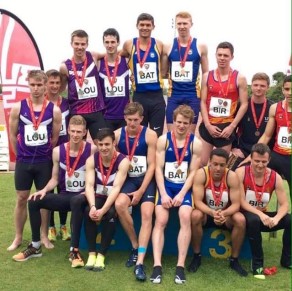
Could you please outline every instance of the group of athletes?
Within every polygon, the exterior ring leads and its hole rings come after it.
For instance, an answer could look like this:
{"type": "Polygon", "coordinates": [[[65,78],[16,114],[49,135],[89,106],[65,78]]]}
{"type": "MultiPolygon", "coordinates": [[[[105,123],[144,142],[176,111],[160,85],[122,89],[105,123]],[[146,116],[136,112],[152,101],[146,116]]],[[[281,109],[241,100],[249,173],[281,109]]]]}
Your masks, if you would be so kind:
{"type": "Polygon", "coordinates": [[[162,255],[165,237],[164,232],[171,208],[177,209],[180,228],[177,239],[178,256],[174,280],[178,285],[186,282],[185,265],[190,243],[195,254],[187,268],[189,272],[196,272],[201,264],[201,243],[204,226],[231,229],[232,251],[228,266],[241,276],[249,275],[238,260],[245,234],[249,239],[252,257],[252,273],[255,278],[264,279],[264,260],[261,232],[270,232],[283,229],[283,245],[280,262],[282,267],[291,269],[291,216],[289,212],[289,198],[284,189],[282,177],[291,185],[291,76],[287,76],[283,83],[283,100],[273,105],[266,97],[270,81],[266,73],[256,73],[251,80],[252,97],[248,98],[246,78],[230,67],[234,52],[232,44],[228,42],[219,43],[216,50],[217,69],[209,71],[207,46],[191,36],[192,18],[188,12],[179,12],[175,18],[178,35],[171,44],[165,44],[150,36],[155,26],[153,17],[146,13],[139,14],[137,21],[138,37],[126,41],[119,52],[120,39],[116,29],[109,28],[102,34],[106,53],[88,52],[88,34],[82,30],[75,30],[70,37],[74,56],[61,64],[60,70],[33,70],[27,73],[30,97],[15,104],[11,111],[9,125],[11,144],[16,155],[15,180],[17,199],[15,210],[15,239],[7,249],[14,252],[22,243],[23,228],[27,217],[27,203],[32,233],[32,241],[25,250],[13,256],[13,260],[21,262],[34,257],[42,257],[42,244],[47,248],[53,248],[56,232],[52,221],[48,237],[48,211],[60,211],[62,239],[70,239],[66,226],[67,211],[71,211],[71,242],[69,259],[72,267],[83,267],[88,270],[101,271],[105,269],[105,257],[115,232],[117,218],[131,241],[132,249],[125,265],[134,268],[135,279],[146,281],[144,261],[151,236],[154,262],[150,282],[162,283],[162,255]],[[79,250],[79,241],[83,220],[89,255],[85,265],[79,250]],[[129,208],[140,204],[141,226],[137,235],[129,208]],[[96,249],[97,223],[103,223],[100,248],[96,249]],[[274,192],[277,197],[278,209],[270,212],[268,205],[274,192]],[[168,80],[168,97],[166,106],[163,94],[163,78],[168,80]],[[38,191],[30,195],[33,182],[38,191]],[[88,130],[93,142],[85,141],[88,130]],[[59,96],[67,88],[67,99],[59,96]],[[198,80],[200,68],[202,72],[201,87],[198,80]],[[130,99],[129,82],[134,95],[130,99]],[[165,119],[168,131],[163,134],[165,119]]]}

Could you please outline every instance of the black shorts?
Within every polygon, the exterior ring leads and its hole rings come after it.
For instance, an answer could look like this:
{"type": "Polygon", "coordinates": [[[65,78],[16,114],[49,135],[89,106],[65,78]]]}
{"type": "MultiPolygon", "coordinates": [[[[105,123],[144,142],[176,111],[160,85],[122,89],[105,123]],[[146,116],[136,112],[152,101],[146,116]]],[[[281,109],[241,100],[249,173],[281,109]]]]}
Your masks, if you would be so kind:
{"type": "Polygon", "coordinates": [[[19,191],[23,191],[30,190],[34,181],[35,189],[40,190],[46,186],[51,177],[52,173],[52,161],[43,162],[32,164],[21,162],[16,162],[14,179],[15,183],[15,189],[19,191]]]}
{"type": "Polygon", "coordinates": [[[87,124],[86,128],[89,130],[92,140],[94,140],[96,137],[98,131],[103,128],[106,128],[107,126],[102,113],[100,110],[99,112],[97,112],[86,114],[82,114],[82,117],[86,120],[87,124]]]}
{"type": "MultiPolygon", "coordinates": [[[[217,148],[219,148],[232,144],[236,137],[234,130],[228,139],[224,138],[216,138],[212,137],[205,126],[203,122],[202,122],[199,127],[199,132],[202,138],[205,141],[210,144],[217,148]]],[[[222,130],[231,124],[229,123],[226,123],[222,124],[217,124],[216,126],[220,128],[222,130]]]]}

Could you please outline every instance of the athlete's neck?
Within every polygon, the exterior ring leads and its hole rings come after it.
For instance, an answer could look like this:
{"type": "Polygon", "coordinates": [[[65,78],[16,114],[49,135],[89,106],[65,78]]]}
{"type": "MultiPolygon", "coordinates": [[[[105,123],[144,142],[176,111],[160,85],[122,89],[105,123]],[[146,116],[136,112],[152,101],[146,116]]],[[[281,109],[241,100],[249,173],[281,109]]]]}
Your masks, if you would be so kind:
{"type": "Polygon", "coordinates": [[[57,92],[57,94],[47,94],[47,98],[48,100],[56,105],[57,105],[57,104],[59,100],[60,96],[57,92]]]}
{"type": "Polygon", "coordinates": [[[127,126],[126,127],[126,132],[127,132],[129,137],[136,137],[138,134],[140,130],[141,126],[138,127],[134,129],[132,129],[127,126]]]}
{"type": "Polygon", "coordinates": [[[41,96],[36,97],[32,96],[31,97],[32,104],[37,106],[38,105],[43,104],[43,103],[45,99],[45,95],[43,95],[41,96]]]}
{"type": "Polygon", "coordinates": [[[111,65],[114,65],[117,57],[118,57],[118,52],[114,52],[116,53],[107,53],[107,63],[111,65]]]}
{"type": "Polygon", "coordinates": [[[146,48],[150,41],[151,41],[151,37],[150,36],[148,37],[141,37],[141,36],[138,38],[140,46],[140,49],[142,45],[142,49],[146,48]]]}
{"type": "Polygon", "coordinates": [[[286,98],[283,102],[284,109],[285,108],[287,108],[288,112],[291,112],[291,102],[287,101],[287,100],[286,98]]]}
{"type": "Polygon", "coordinates": [[[230,66],[226,66],[228,67],[218,67],[217,70],[221,78],[221,80],[224,80],[225,78],[227,79],[231,70],[230,66]]]}
{"type": "Polygon", "coordinates": [[[251,100],[256,104],[261,104],[265,102],[266,98],[266,96],[264,95],[260,96],[256,96],[252,95],[251,100]]]}
{"type": "Polygon", "coordinates": [[[77,154],[80,148],[84,143],[84,141],[82,140],[79,141],[81,142],[75,143],[73,141],[69,141],[70,148],[70,152],[69,155],[73,157],[77,156],[77,154]]]}
{"type": "Polygon", "coordinates": [[[109,155],[105,157],[103,156],[101,156],[102,160],[102,164],[106,167],[109,167],[114,156],[114,151],[112,151],[109,155]]]}
{"type": "Polygon", "coordinates": [[[84,52],[84,55],[80,56],[74,55],[73,58],[74,62],[79,64],[80,63],[84,62],[86,58],[86,54],[84,52]]]}
{"type": "Polygon", "coordinates": [[[191,36],[189,35],[185,35],[187,36],[178,36],[178,40],[180,45],[182,46],[186,46],[187,45],[189,40],[191,36]]]}

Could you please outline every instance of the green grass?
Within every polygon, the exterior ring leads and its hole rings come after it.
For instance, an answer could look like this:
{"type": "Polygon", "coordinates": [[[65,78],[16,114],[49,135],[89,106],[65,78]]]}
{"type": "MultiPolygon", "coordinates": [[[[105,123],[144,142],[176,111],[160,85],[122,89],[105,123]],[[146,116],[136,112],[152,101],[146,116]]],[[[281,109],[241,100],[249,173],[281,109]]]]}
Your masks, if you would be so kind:
{"type": "MultiPolygon", "coordinates": [[[[277,237],[269,239],[268,233],[263,235],[263,243],[265,255],[265,266],[277,266],[279,271],[276,275],[268,277],[263,281],[254,279],[250,274],[247,278],[242,278],[228,268],[228,261],[204,257],[201,268],[194,274],[187,273],[187,281],[185,285],[177,286],[174,282],[174,276],[176,261],[176,256],[165,256],[163,262],[163,280],[161,285],[153,285],[148,281],[143,283],[137,282],[134,278],[132,268],[128,269],[123,265],[129,254],[125,252],[109,251],[106,261],[107,270],[97,273],[87,271],[83,269],[72,269],[68,260],[69,242],[57,241],[53,250],[43,249],[43,257],[38,259],[32,259],[26,262],[20,263],[12,261],[12,257],[16,252],[7,252],[6,248],[12,242],[14,235],[13,214],[15,203],[15,196],[13,174],[0,173],[1,204],[0,227],[0,290],[97,290],[101,291],[108,290],[152,290],[214,290],[218,291],[223,290],[291,290],[291,271],[279,267],[279,259],[281,251],[281,231],[277,231],[277,237]]],[[[146,258],[147,274],[149,278],[152,268],[152,253],[146,258]]],[[[27,221],[24,233],[24,238],[28,243],[31,238],[29,223],[27,221]]],[[[244,268],[249,269],[250,264],[249,260],[241,260],[244,268]]],[[[86,251],[82,251],[83,257],[87,257],[86,251]]]]}

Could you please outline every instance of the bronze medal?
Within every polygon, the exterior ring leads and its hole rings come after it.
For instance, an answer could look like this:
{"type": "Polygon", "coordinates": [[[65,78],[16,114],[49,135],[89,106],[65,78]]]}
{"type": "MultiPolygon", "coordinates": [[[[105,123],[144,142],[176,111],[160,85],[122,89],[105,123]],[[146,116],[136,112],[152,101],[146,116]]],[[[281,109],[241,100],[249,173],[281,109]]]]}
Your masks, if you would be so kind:
{"type": "Polygon", "coordinates": [[[182,174],[182,170],[180,169],[179,168],[176,172],[176,174],[181,175],[182,174]]]}
{"type": "Polygon", "coordinates": [[[133,167],[130,163],[129,167],[129,171],[132,171],[133,169],[133,167]]]}
{"type": "Polygon", "coordinates": [[[260,136],[260,131],[258,130],[255,131],[255,136],[258,136],[256,137],[260,136]]]}
{"type": "Polygon", "coordinates": [[[141,77],[144,75],[143,71],[139,71],[140,78],[141,77]]]}

